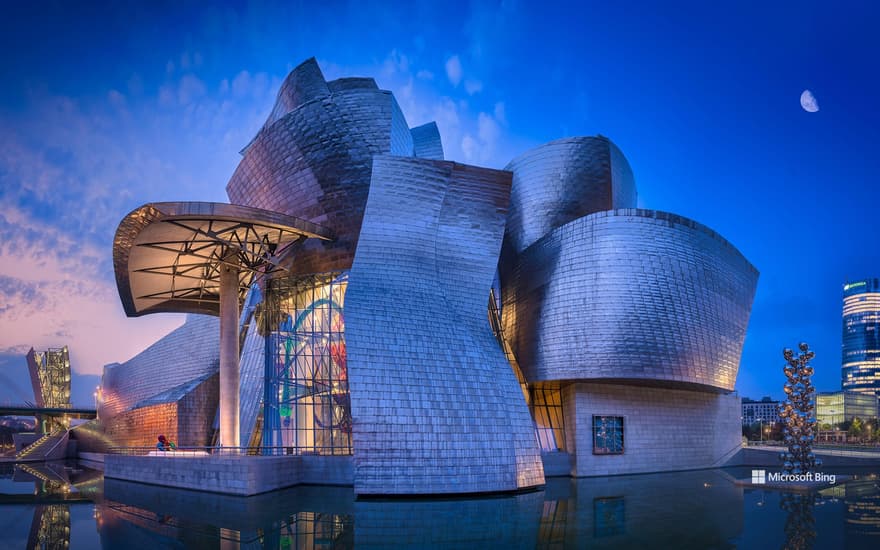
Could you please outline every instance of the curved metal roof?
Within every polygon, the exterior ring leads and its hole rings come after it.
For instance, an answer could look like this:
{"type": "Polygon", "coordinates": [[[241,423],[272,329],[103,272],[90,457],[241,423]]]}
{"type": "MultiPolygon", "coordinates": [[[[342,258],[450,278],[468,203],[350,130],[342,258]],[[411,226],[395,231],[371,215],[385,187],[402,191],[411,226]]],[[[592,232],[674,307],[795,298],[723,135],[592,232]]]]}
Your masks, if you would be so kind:
{"type": "Polygon", "coordinates": [[[126,314],[133,317],[161,311],[219,315],[219,266],[228,262],[237,263],[240,270],[240,293],[242,297],[254,274],[286,269],[292,260],[293,252],[308,238],[334,240],[329,230],[313,223],[272,211],[232,204],[197,202],[162,202],[146,204],[129,213],[120,223],[114,239],[113,258],[118,291],[126,314]]]}

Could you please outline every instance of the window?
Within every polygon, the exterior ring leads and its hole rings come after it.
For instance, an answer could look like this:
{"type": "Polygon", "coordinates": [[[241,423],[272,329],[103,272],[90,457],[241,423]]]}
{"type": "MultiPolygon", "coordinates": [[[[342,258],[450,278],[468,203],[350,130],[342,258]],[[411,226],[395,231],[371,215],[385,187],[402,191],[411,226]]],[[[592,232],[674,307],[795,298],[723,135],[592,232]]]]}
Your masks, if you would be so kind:
{"type": "Polygon", "coordinates": [[[344,297],[347,286],[347,273],[342,272],[274,279],[263,305],[265,327],[269,375],[267,382],[270,386],[263,396],[270,396],[263,417],[263,446],[285,448],[296,454],[352,455],[352,423],[347,373],[347,357],[344,326],[344,297]]]}
{"type": "Polygon", "coordinates": [[[593,454],[597,455],[614,454],[624,454],[624,417],[618,416],[603,416],[593,415],[593,454]]]}
{"type": "Polygon", "coordinates": [[[531,388],[531,403],[537,437],[542,451],[554,451],[565,450],[564,427],[561,393],[560,389],[538,388],[531,388]]]}

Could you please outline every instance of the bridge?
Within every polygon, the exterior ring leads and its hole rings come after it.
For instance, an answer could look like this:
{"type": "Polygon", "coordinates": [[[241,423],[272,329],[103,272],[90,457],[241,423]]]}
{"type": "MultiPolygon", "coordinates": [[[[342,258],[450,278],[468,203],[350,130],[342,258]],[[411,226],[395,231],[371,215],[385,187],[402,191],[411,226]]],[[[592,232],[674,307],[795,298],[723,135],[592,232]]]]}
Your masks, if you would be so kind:
{"type": "Polygon", "coordinates": [[[23,405],[0,405],[0,416],[66,416],[70,418],[93,419],[97,417],[97,413],[95,409],[81,408],[40,407],[22,404],[23,405]]]}

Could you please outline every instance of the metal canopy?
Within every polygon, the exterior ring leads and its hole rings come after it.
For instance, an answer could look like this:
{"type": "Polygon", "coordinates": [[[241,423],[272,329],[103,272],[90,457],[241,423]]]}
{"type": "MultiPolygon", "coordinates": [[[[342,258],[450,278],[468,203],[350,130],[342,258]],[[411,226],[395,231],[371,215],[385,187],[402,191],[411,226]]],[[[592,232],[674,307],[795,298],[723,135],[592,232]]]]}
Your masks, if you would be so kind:
{"type": "Polygon", "coordinates": [[[131,212],[120,223],[114,239],[114,268],[121,301],[127,316],[134,317],[157,312],[173,312],[219,314],[219,267],[224,264],[234,265],[239,271],[239,293],[242,298],[254,274],[271,272],[289,265],[293,251],[308,238],[333,240],[332,232],[310,222],[275,212],[226,203],[182,202],[148,203],[131,212]]]}

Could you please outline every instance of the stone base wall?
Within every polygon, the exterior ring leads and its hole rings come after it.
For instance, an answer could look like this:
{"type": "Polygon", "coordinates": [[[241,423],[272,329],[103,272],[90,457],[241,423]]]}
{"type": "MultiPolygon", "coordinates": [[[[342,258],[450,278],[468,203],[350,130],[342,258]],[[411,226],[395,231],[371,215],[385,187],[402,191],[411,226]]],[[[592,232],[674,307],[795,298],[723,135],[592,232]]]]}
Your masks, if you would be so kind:
{"type": "Polygon", "coordinates": [[[555,451],[553,452],[542,452],[542,459],[545,477],[566,477],[571,475],[572,459],[569,453],[561,451],[555,451]]]}
{"type": "Polygon", "coordinates": [[[301,484],[322,484],[353,485],[353,469],[351,457],[251,456],[146,456],[106,455],[104,459],[104,474],[105,478],[242,496],[254,495],[301,484]]]}
{"type": "Polygon", "coordinates": [[[686,390],[592,383],[575,383],[564,387],[563,393],[566,439],[572,459],[571,475],[580,477],[685,470],[716,467],[725,464],[741,447],[741,402],[738,396],[686,390]],[[593,415],[624,416],[624,453],[617,455],[593,455],[592,419],[593,415]]]}

